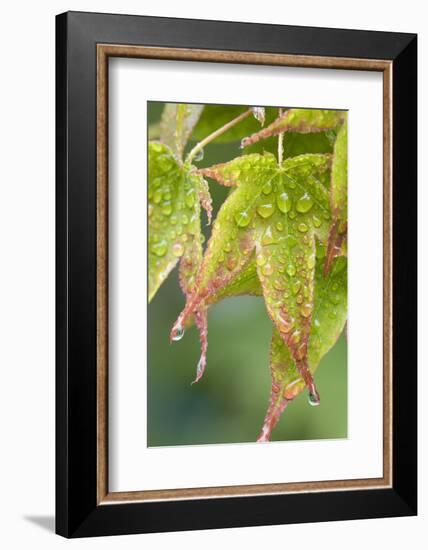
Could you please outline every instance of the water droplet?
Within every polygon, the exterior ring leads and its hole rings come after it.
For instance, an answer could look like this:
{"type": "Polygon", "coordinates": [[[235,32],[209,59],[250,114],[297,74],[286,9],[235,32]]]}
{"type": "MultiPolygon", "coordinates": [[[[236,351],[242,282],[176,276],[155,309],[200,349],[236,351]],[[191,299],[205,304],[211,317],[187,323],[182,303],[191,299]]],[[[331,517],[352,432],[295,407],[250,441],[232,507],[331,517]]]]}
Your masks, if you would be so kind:
{"type": "Polygon", "coordinates": [[[268,276],[272,274],[273,272],[273,268],[271,264],[268,263],[262,267],[262,271],[263,275],[268,276]]]}
{"type": "Polygon", "coordinates": [[[291,201],[287,193],[283,192],[277,196],[277,205],[280,211],[284,213],[286,213],[290,211],[291,207],[291,201]]]}
{"type": "Polygon", "coordinates": [[[301,331],[298,329],[291,334],[290,338],[290,342],[294,344],[296,344],[300,342],[301,336],[301,331]]]}
{"type": "Polygon", "coordinates": [[[184,246],[180,243],[175,243],[172,248],[172,249],[174,256],[179,257],[180,257],[183,255],[184,251],[184,246]]]}
{"type": "Polygon", "coordinates": [[[276,242],[276,239],[275,239],[270,226],[268,226],[268,227],[264,233],[262,239],[262,244],[264,245],[268,245],[272,244],[276,242]]]}
{"type": "Polygon", "coordinates": [[[295,296],[299,291],[301,287],[301,282],[299,281],[297,281],[292,284],[292,291],[295,296]]]}
{"type": "Polygon", "coordinates": [[[291,277],[295,276],[296,272],[296,268],[293,264],[289,264],[287,268],[287,274],[291,277]]]}
{"type": "Polygon", "coordinates": [[[282,281],[280,279],[276,279],[273,284],[273,285],[275,289],[280,291],[284,289],[284,285],[282,281]]]}
{"type": "Polygon", "coordinates": [[[172,212],[172,208],[171,203],[168,202],[163,204],[161,210],[164,215],[169,216],[170,216],[172,212]]]}
{"type": "Polygon", "coordinates": [[[162,198],[162,191],[158,189],[159,190],[156,190],[153,197],[153,201],[155,204],[159,204],[161,202],[162,198]]]}
{"type": "Polygon", "coordinates": [[[172,337],[173,342],[174,341],[178,341],[182,339],[184,335],[184,331],[183,327],[179,324],[175,327],[172,337]]]}
{"type": "Polygon", "coordinates": [[[166,254],[167,250],[167,245],[166,241],[163,240],[159,242],[152,244],[151,249],[152,252],[156,255],[160,257],[164,256],[166,254]]]}
{"type": "Polygon", "coordinates": [[[177,218],[174,214],[173,216],[171,216],[170,222],[173,226],[174,225],[177,223],[177,218]]]}
{"type": "Polygon", "coordinates": [[[328,314],[329,318],[333,320],[336,318],[337,314],[335,310],[330,310],[328,314]]]}
{"type": "Polygon", "coordinates": [[[232,248],[231,244],[229,241],[224,244],[223,249],[226,252],[230,252],[232,248]]]}
{"type": "Polygon", "coordinates": [[[157,153],[160,153],[162,151],[163,147],[161,144],[156,142],[152,142],[151,145],[152,150],[157,153]]]}
{"type": "Polygon", "coordinates": [[[276,225],[277,230],[279,231],[283,231],[284,227],[282,223],[280,222],[279,221],[276,225]]]}
{"type": "Polygon", "coordinates": [[[181,218],[182,223],[186,225],[187,223],[188,225],[188,216],[185,214],[183,214],[181,218]]]}
{"type": "Polygon", "coordinates": [[[294,220],[296,216],[296,212],[294,210],[290,210],[288,213],[289,218],[293,220],[293,218],[294,220]]]}
{"type": "Polygon", "coordinates": [[[315,265],[315,255],[312,254],[312,255],[308,257],[307,261],[307,265],[308,269],[313,269],[315,265]]]}
{"type": "Polygon", "coordinates": [[[244,211],[243,212],[237,213],[235,216],[235,220],[236,224],[240,227],[245,227],[249,224],[251,219],[248,213],[244,211]]]}
{"type": "Polygon", "coordinates": [[[307,318],[311,315],[312,311],[312,308],[311,304],[306,303],[308,304],[303,304],[300,309],[300,312],[303,317],[307,318]]]}
{"type": "Polygon", "coordinates": [[[257,212],[261,217],[266,219],[267,218],[271,216],[274,212],[274,205],[270,203],[264,203],[266,204],[262,204],[257,207],[257,212]]]}
{"type": "Polygon", "coordinates": [[[198,151],[194,157],[194,159],[192,159],[196,162],[199,162],[203,160],[204,156],[204,149],[202,149],[198,151]]]}
{"type": "Polygon", "coordinates": [[[314,216],[313,217],[313,223],[316,228],[319,228],[321,225],[321,221],[318,217],[314,216]]]}
{"type": "Polygon", "coordinates": [[[303,296],[299,294],[296,299],[296,301],[298,304],[302,304],[303,300],[303,296]]]}
{"type": "Polygon", "coordinates": [[[186,194],[185,198],[185,202],[188,208],[192,208],[194,206],[195,202],[195,194],[194,190],[191,190],[186,194]]]}
{"type": "Polygon", "coordinates": [[[282,333],[287,334],[290,332],[293,326],[293,319],[289,320],[278,314],[277,318],[279,322],[279,329],[282,333]]]}
{"type": "Polygon", "coordinates": [[[287,239],[287,243],[289,248],[292,248],[297,245],[298,241],[297,238],[292,235],[288,235],[287,239]]]}
{"type": "Polygon", "coordinates": [[[305,213],[309,211],[312,208],[313,204],[313,200],[308,193],[305,193],[304,195],[299,198],[296,204],[296,210],[301,213],[305,213]]]}
{"type": "Polygon", "coordinates": [[[263,194],[268,195],[272,192],[272,186],[271,182],[267,182],[262,188],[262,190],[263,194]]]}
{"type": "Polygon", "coordinates": [[[330,297],[330,301],[335,305],[338,305],[340,302],[340,295],[335,293],[328,296],[330,297]]]}
{"type": "Polygon", "coordinates": [[[266,258],[264,256],[258,255],[256,259],[256,262],[258,266],[263,266],[266,262],[266,258]]]}
{"type": "Polygon", "coordinates": [[[316,406],[320,405],[320,399],[318,394],[309,392],[308,397],[308,403],[312,406],[316,406]]]}
{"type": "Polygon", "coordinates": [[[308,226],[303,222],[298,225],[298,230],[303,233],[308,231],[308,226]]]}

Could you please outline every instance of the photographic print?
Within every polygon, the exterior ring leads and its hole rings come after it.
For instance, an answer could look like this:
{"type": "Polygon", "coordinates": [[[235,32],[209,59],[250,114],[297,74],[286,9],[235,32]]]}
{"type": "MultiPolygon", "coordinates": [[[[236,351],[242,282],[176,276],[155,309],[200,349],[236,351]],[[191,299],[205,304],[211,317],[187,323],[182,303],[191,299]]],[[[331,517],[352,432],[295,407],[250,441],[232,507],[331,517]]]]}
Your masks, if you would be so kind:
{"type": "Polygon", "coordinates": [[[347,111],[287,107],[170,103],[147,101],[148,138],[148,273],[147,442],[149,447],[164,446],[347,438],[347,351],[346,332],[347,306],[347,111]]]}

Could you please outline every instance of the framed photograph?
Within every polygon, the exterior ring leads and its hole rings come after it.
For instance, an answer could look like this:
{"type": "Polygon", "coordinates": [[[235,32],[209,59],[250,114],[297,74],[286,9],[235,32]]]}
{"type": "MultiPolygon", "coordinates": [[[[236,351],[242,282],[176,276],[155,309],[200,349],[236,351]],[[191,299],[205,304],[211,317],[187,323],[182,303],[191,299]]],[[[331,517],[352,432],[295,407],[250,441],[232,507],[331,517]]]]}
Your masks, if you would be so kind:
{"type": "Polygon", "coordinates": [[[417,36],[410,34],[70,12],[56,16],[57,219],[56,530],[62,536],[75,537],[416,515],[417,511],[416,246],[417,36]]]}

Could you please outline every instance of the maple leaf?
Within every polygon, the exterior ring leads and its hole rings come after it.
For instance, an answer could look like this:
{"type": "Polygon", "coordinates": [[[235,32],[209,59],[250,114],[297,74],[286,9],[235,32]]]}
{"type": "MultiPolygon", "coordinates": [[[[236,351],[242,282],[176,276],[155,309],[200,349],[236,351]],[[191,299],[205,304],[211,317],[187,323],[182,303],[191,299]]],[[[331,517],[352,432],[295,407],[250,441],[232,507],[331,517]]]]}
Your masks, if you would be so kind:
{"type": "Polygon", "coordinates": [[[200,202],[205,205],[210,213],[210,205],[207,193],[207,184],[202,175],[197,173],[193,167],[180,164],[173,154],[170,148],[160,143],[150,142],[148,148],[149,155],[148,210],[150,229],[148,238],[149,244],[149,301],[151,301],[160,286],[174,267],[180,260],[180,282],[186,294],[194,287],[195,275],[202,259],[202,237],[200,223],[200,202]]]}
{"type": "MultiPolygon", "coordinates": [[[[326,242],[331,218],[328,192],[330,161],[330,155],[307,154],[287,159],[280,166],[272,154],[261,155],[255,154],[236,158],[230,162],[199,170],[200,174],[211,177],[224,185],[235,187],[220,209],[197,277],[194,291],[189,297],[171,332],[172,339],[181,334],[188,319],[201,307],[206,307],[211,296],[219,293],[234,281],[249,265],[250,258],[255,254],[256,267],[268,313],[295,361],[297,368],[314,399],[320,399],[307,363],[307,351],[313,312],[315,267],[315,239],[326,242]]],[[[198,372],[198,379],[202,376],[203,372],[198,372]]]]}
{"type": "Polygon", "coordinates": [[[332,180],[330,194],[331,209],[333,214],[333,218],[329,234],[328,244],[324,270],[324,275],[328,273],[332,262],[335,257],[345,254],[347,226],[347,113],[343,111],[304,109],[289,109],[266,127],[241,141],[241,148],[253,145],[264,139],[288,132],[300,134],[318,133],[328,131],[337,131],[334,147],[332,167],[332,180]]]}
{"type": "Polygon", "coordinates": [[[347,154],[348,150],[347,137],[347,120],[345,117],[343,123],[339,129],[335,143],[333,155],[331,184],[330,195],[331,209],[333,217],[332,224],[330,230],[327,253],[324,270],[325,275],[329,272],[332,261],[336,257],[345,253],[343,249],[346,244],[347,222],[347,154]]]}
{"type": "MultiPolygon", "coordinates": [[[[336,259],[327,277],[324,276],[321,263],[316,266],[313,324],[309,340],[308,355],[308,363],[310,371],[314,373],[324,355],[333,347],[345,326],[347,314],[347,259],[342,257],[336,259]]],[[[297,396],[305,387],[305,383],[287,346],[279,333],[278,329],[274,328],[272,338],[270,353],[270,366],[272,382],[268,409],[258,441],[268,441],[272,431],[289,402],[297,396]]],[[[309,396],[309,402],[314,405],[318,404],[317,400],[313,402],[309,396]]]]}
{"type": "Polygon", "coordinates": [[[345,113],[341,111],[314,109],[288,109],[279,117],[266,127],[248,137],[242,139],[241,144],[242,148],[255,143],[262,139],[281,134],[285,132],[310,133],[318,132],[335,129],[341,124],[345,113]]]}

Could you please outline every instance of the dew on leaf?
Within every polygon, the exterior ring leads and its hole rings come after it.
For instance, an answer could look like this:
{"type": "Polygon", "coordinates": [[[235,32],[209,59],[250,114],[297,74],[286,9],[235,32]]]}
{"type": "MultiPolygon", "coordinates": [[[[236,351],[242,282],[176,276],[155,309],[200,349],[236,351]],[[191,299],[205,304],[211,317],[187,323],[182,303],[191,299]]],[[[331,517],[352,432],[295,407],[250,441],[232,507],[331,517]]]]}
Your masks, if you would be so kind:
{"type": "Polygon", "coordinates": [[[296,268],[293,264],[289,264],[287,268],[287,274],[291,277],[295,276],[296,272],[296,268]]]}
{"type": "Polygon", "coordinates": [[[301,222],[303,223],[299,223],[298,228],[299,231],[303,233],[307,232],[308,231],[308,227],[305,223],[301,222]]]}
{"type": "Polygon", "coordinates": [[[162,213],[167,216],[170,216],[172,212],[172,207],[171,203],[167,202],[162,205],[161,210],[162,213]]]}
{"type": "Polygon", "coordinates": [[[251,219],[248,213],[243,211],[236,214],[234,218],[236,223],[239,227],[245,227],[249,224],[251,219]]]}
{"type": "Polygon", "coordinates": [[[257,212],[261,217],[265,219],[271,216],[274,212],[274,205],[270,203],[266,203],[259,205],[257,208],[257,212]]]}
{"type": "Polygon", "coordinates": [[[307,261],[307,265],[308,269],[313,269],[315,266],[315,257],[316,256],[312,255],[308,257],[307,261]]]}
{"type": "Polygon", "coordinates": [[[155,191],[153,197],[153,201],[155,204],[159,204],[161,202],[162,198],[162,191],[158,189],[158,190],[155,191]]]}
{"type": "Polygon", "coordinates": [[[282,213],[286,213],[290,211],[291,207],[291,201],[287,193],[283,192],[277,196],[277,204],[278,208],[282,213]]]}
{"type": "Polygon", "coordinates": [[[270,226],[268,226],[268,227],[264,233],[262,239],[262,244],[264,245],[268,245],[272,244],[276,242],[276,240],[273,234],[270,226]]]}
{"type": "Polygon", "coordinates": [[[194,206],[195,202],[195,194],[193,190],[191,190],[186,194],[185,198],[185,202],[188,208],[192,208],[194,206]]]}
{"type": "Polygon", "coordinates": [[[273,272],[273,268],[271,264],[267,263],[262,267],[262,271],[263,275],[268,276],[272,274],[273,272]]]}
{"type": "Polygon", "coordinates": [[[268,195],[272,192],[272,185],[270,181],[263,185],[262,190],[263,194],[268,195]]]}
{"type": "Polygon", "coordinates": [[[318,217],[314,216],[313,215],[312,221],[313,219],[313,223],[316,228],[319,228],[320,227],[322,222],[321,221],[318,217]]]}
{"type": "Polygon", "coordinates": [[[312,207],[314,203],[312,197],[307,193],[306,193],[301,197],[299,198],[296,204],[296,210],[301,213],[307,213],[312,207]]]}
{"type": "Polygon", "coordinates": [[[312,311],[312,305],[308,303],[304,304],[303,304],[300,309],[300,312],[303,317],[307,318],[311,315],[312,311]]]}
{"type": "Polygon", "coordinates": [[[151,249],[152,252],[156,255],[160,257],[164,256],[166,254],[167,250],[167,242],[164,240],[160,241],[160,242],[152,244],[151,249]]]}
{"type": "Polygon", "coordinates": [[[173,255],[176,257],[180,257],[183,255],[184,251],[184,246],[180,243],[175,243],[172,248],[173,255]]]}

